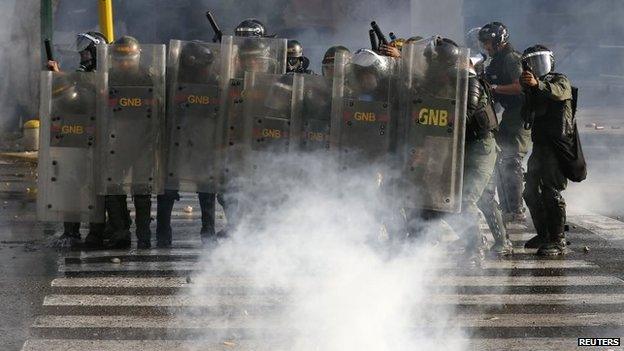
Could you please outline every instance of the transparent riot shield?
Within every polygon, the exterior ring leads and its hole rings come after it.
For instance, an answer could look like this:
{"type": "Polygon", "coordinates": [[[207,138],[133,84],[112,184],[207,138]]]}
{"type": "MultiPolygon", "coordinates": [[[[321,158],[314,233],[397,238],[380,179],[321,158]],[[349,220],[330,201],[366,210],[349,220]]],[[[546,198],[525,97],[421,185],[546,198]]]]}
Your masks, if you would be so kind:
{"type": "Polygon", "coordinates": [[[95,190],[96,162],[95,158],[96,96],[95,73],[64,73],[42,72],[40,116],[41,121],[38,172],[38,185],[37,214],[40,221],[103,222],[104,216],[103,205],[95,190]]]}
{"type": "Polygon", "coordinates": [[[250,178],[262,173],[263,168],[267,165],[266,161],[272,159],[272,155],[284,154],[295,148],[297,143],[292,140],[296,135],[293,125],[300,125],[299,121],[293,124],[292,113],[295,97],[302,95],[297,92],[294,83],[296,75],[290,74],[281,75],[246,72],[244,84],[245,84],[243,108],[243,137],[242,142],[232,146],[231,150],[240,157],[231,159],[232,163],[237,166],[238,171],[250,178]]]}
{"type": "Polygon", "coordinates": [[[220,112],[222,93],[224,86],[221,76],[221,44],[172,40],[169,47],[167,123],[168,137],[166,177],[165,188],[191,192],[215,192],[221,174],[224,138],[225,138],[224,115],[220,112]]]}
{"type": "Polygon", "coordinates": [[[399,148],[403,165],[403,187],[400,192],[406,195],[406,207],[411,208],[418,208],[448,212],[457,212],[461,210],[467,85],[468,77],[468,49],[460,49],[460,55],[451,59],[435,52],[430,40],[424,40],[405,46],[400,86],[403,93],[401,97],[402,117],[402,144],[399,148]]]}
{"type": "Polygon", "coordinates": [[[165,45],[140,45],[140,50],[136,52],[121,45],[98,46],[98,82],[99,86],[98,107],[98,131],[99,139],[98,148],[102,166],[98,188],[98,192],[105,195],[122,194],[140,194],[161,193],[163,180],[162,154],[165,119],[164,109],[165,69],[165,45]]]}
{"type": "Polygon", "coordinates": [[[244,141],[243,98],[242,94],[244,87],[246,72],[280,75],[286,73],[286,57],[287,39],[239,37],[224,36],[222,40],[223,68],[222,77],[229,80],[226,87],[227,91],[223,108],[226,118],[227,146],[235,146],[244,141]]]}
{"type": "Polygon", "coordinates": [[[294,140],[299,151],[316,151],[329,149],[330,126],[332,97],[332,78],[307,74],[295,74],[294,86],[299,95],[294,99],[293,112],[293,127],[296,134],[294,140]]]}
{"type": "Polygon", "coordinates": [[[364,60],[357,63],[357,52],[350,58],[345,54],[336,56],[333,81],[333,88],[330,143],[333,149],[338,150],[340,162],[343,166],[363,165],[372,162],[383,162],[391,150],[395,113],[392,109],[391,93],[392,75],[392,65],[387,57],[382,57],[371,52],[366,52],[364,60]]]}

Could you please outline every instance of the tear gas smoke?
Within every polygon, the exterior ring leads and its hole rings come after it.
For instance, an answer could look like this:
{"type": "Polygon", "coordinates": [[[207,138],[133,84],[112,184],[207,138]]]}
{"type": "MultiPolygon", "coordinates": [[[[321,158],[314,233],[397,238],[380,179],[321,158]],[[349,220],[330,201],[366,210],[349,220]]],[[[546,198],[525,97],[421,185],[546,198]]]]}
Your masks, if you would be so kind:
{"type": "MultiPolygon", "coordinates": [[[[39,1],[29,0],[18,1],[8,0],[0,2],[0,65],[3,71],[0,87],[0,135],[10,132],[16,132],[20,126],[20,122],[38,117],[39,78],[40,56],[39,50],[40,42],[39,1]]],[[[0,140],[0,148],[9,146],[3,144],[7,140],[0,140]]]]}
{"type": "Polygon", "coordinates": [[[381,167],[370,166],[340,171],[337,163],[326,155],[292,154],[287,156],[265,155],[259,164],[264,165],[262,175],[238,184],[236,196],[243,208],[237,230],[207,255],[200,274],[194,280],[193,297],[199,301],[209,301],[220,306],[233,306],[227,313],[210,316],[210,320],[226,327],[220,335],[208,337],[212,341],[251,339],[262,340],[274,350],[463,350],[460,331],[453,322],[453,311],[447,306],[429,302],[436,296],[430,282],[440,273],[440,267],[447,260],[441,249],[426,241],[400,241],[393,245],[382,235],[380,218],[389,218],[396,210],[397,203],[389,198],[390,192],[379,186],[378,175],[381,167]],[[242,278],[247,288],[244,292],[205,290],[205,282],[231,281],[232,277],[242,278]],[[241,323],[250,326],[248,333],[241,335],[227,328],[241,323]],[[267,305],[250,302],[259,296],[267,305]]]}

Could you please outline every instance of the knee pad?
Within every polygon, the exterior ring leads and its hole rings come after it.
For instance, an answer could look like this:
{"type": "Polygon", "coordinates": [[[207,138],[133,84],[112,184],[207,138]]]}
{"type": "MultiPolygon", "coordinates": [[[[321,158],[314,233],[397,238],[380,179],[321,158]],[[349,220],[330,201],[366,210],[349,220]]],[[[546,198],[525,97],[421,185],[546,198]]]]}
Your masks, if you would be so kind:
{"type": "Polygon", "coordinates": [[[560,191],[552,188],[547,187],[542,190],[542,200],[545,206],[552,210],[561,209],[565,210],[566,203],[560,191]]]}

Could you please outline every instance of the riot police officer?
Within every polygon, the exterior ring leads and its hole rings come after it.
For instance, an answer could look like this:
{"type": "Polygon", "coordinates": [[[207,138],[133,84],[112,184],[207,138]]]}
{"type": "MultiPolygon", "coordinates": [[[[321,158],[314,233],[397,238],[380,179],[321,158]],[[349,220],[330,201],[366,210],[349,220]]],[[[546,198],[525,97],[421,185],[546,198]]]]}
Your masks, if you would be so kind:
{"type": "MultiPolygon", "coordinates": [[[[80,65],[77,70],[80,72],[94,72],[97,66],[97,45],[104,44],[108,42],[105,36],[98,32],[91,31],[77,34],[76,41],[76,48],[80,56],[80,65]]],[[[80,222],[64,222],[64,230],[62,235],[54,245],[63,247],[66,246],[74,246],[78,244],[80,240],[80,222]]],[[[104,223],[89,223],[89,232],[84,241],[85,246],[91,248],[101,248],[103,244],[104,223]]],[[[60,72],[60,68],[58,62],[54,61],[48,61],[48,67],[51,71],[60,72]]],[[[93,98],[85,100],[84,94],[79,94],[82,102],[86,103],[95,104],[93,98]]]]}
{"type": "Polygon", "coordinates": [[[573,144],[575,125],[572,103],[573,99],[571,83],[565,75],[553,71],[555,66],[554,53],[544,46],[536,45],[526,49],[523,54],[522,61],[528,69],[522,72],[521,81],[527,100],[523,108],[527,125],[530,129],[534,147],[528,162],[528,171],[524,196],[537,232],[537,236],[528,241],[524,246],[530,248],[538,247],[537,255],[560,255],[566,253],[566,244],[564,228],[566,218],[565,201],[561,193],[567,186],[567,177],[562,168],[561,149],[556,146],[573,144]]]}
{"type": "MultiPolygon", "coordinates": [[[[218,78],[219,67],[215,68],[215,54],[201,42],[193,41],[184,44],[180,53],[177,82],[187,85],[218,86],[218,78]]],[[[179,200],[179,184],[168,184],[163,194],[157,196],[157,225],[156,230],[158,248],[167,248],[171,246],[172,238],[171,215],[175,200],[179,200]]],[[[202,242],[207,242],[215,236],[215,193],[199,191],[198,196],[201,212],[201,220],[202,224],[200,232],[202,242]]],[[[198,160],[186,160],[185,155],[174,155],[175,160],[170,160],[169,165],[173,162],[202,162],[198,160]]],[[[178,165],[178,169],[184,167],[192,167],[189,165],[178,165]]],[[[212,150],[197,150],[206,153],[212,150]]],[[[200,169],[205,166],[201,164],[200,169]]],[[[203,134],[204,138],[209,137],[203,134]]]]}
{"type": "Polygon", "coordinates": [[[296,73],[313,74],[314,72],[308,69],[310,62],[308,58],[303,55],[303,47],[299,41],[295,40],[288,40],[287,49],[287,73],[296,73]]]}
{"type": "MultiPolygon", "coordinates": [[[[254,54],[266,52],[267,56],[269,48],[263,47],[263,43],[256,43],[258,51],[254,50],[254,41],[249,41],[240,48],[242,52],[238,62],[239,68],[245,70],[249,68],[252,71],[262,71],[261,63],[257,63],[254,54]]],[[[248,18],[238,24],[234,31],[234,35],[238,37],[266,37],[266,29],[262,22],[254,18],[248,18]]],[[[221,204],[224,209],[225,215],[229,222],[233,222],[232,216],[236,205],[236,201],[222,192],[215,195],[217,200],[221,204]]],[[[229,228],[225,228],[217,233],[217,237],[225,237],[229,228]]],[[[209,226],[205,233],[210,234],[209,226]]],[[[215,218],[213,214],[206,218],[215,218]]],[[[210,200],[204,199],[206,205],[210,200]]],[[[210,235],[201,237],[206,238],[210,235]]],[[[204,213],[202,210],[202,219],[204,213]]],[[[202,200],[200,198],[200,206],[202,200]]],[[[205,207],[207,211],[209,207],[205,207]]]]}
{"type": "Polygon", "coordinates": [[[530,133],[524,129],[521,115],[522,99],[522,92],[519,79],[521,73],[520,54],[516,52],[509,42],[509,34],[505,25],[499,22],[491,22],[482,27],[479,32],[479,41],[492,59],[486,70],[486,79],[491,85],[493,93],[494,101],[499,103],[504,109],[497,138],[498,143],[502,150],[502,158],[500,166],[500,180],[498,188],[506,220],[510,222],[523,222],[525,218],[522,198],[523,176],[522,164],[530,146],[530,133]]]}
{"type": "MultiPolygon", "coordinates": [[[[115,135],[115,145],[121,148],[118,153],[113,154],[117,163],[113,166],[117,176],[126,178],[125,174],[131,174],[132,178],[130,186],[136,213],[135,221],[136,225],[136,235],[138,240],[137,249],[147,249],[151,247],[151,194],[152,190],[147,183],[153,181],[151,174],[155,165],[150,161],[152,156],[151,151],[142,149],[146,147],[153,148],[143,143],[151,144],[157,141],[139,139],[131,140],[130,130],[137,122],[121,116],[119,133],[124,135],[115,135]]],[[[153,87],[153,72],[141,65],[141,46],[136,38],[129,36],[123,36],[116,40],[114,45],[110,47],[112,64],[108,82],[110,87],[153,87]]],[[[108,244],[109,248],[124,249],[130,247],[131,241],[129,228],[130,224],[128,213],[125,187],[121,185],[126,183],[126,179],[114,179],[121,184],[111,184],[115,189],[106,197],[105,204],[109,215],[109,219],[113,232],[108,244]]],[[[152,114],[157,111],[151,111],[146,114],[149,118],[144,126],[147,133],[152,127],[152,114]]],[[[133,113],[131,107],[126,107],[127,113],[133,113]]],[[[156,98],[156,105],[161,103],[156,98]]]]}
{"type": "Polygon", "coordinates": [[[497,157],[497,147],[495,137],[498,127],[498,120],[496,115],[489,85],[483,78],[478,76],[472,61],[469,73],[466,125],[463,193],[462,198],[462,214],[464,221],[464,238],[468,243],[468,251],[471,255],[473,260],[481,260],[484,238],[479,226],[479,209],[483,214],[490,228],[495,241],[491,250],[496,253],[504,255],[512,253],[512,245],[507,236],[499,208],[493,197],[493,193],[487,191],[488,186],[491,182],[495,169],[497,157]]]}

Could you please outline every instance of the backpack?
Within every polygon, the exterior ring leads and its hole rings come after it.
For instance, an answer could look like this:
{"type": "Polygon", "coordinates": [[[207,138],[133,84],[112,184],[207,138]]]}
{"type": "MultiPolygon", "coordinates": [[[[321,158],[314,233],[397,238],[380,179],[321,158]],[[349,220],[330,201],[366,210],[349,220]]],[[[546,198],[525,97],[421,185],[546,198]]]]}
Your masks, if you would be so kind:
{"type": "Polygon", "coordinates": [[[567,179],[574,182],[580,182],[586,179],[587,175],[587,167],[583,152],[577,125],[576,116],[578,97],[578,87],[572,87],[572,99],[571,103],[573,118],[572,117],[573,131],[571,137],[560,138],[553,141],[557,156],[562,172],[567,179]]]}

